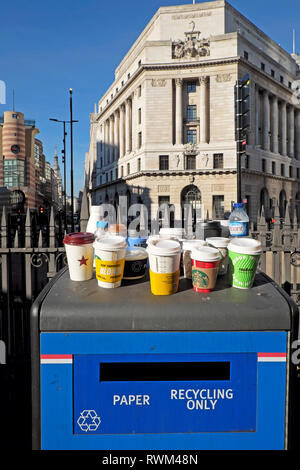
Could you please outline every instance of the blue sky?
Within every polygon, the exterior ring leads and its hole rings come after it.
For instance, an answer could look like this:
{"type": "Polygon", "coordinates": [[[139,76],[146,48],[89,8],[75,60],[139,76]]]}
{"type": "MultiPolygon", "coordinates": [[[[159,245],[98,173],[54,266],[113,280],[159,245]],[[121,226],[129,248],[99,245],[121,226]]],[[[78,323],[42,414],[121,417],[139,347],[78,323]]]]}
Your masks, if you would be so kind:
{"type": "MultiPolygon", "coordinates": [[[[16,0],[1,2],[0,17],[0,79],[5,81],[7,89],[6,105],[0,104],[0,115],[4,111],[12,108],[12,89],[15,89],[15,109],[24,113],[27,118],[35,119],[40,132],[37,137],[43,141],[46,158],[52,165],[55,145],[59,153],[62,148],[62,124],[50,122],[49,117],[69,120],[69,87],[73,88],[73,119],[79,120],[79,124],[74,124],[74,191],[76,196],[83,185],[84,157],[89,145],[89,113],[93,112],[94,104],[102,95],[114,79],[114,70],[159,7],[180,4],[191,4],[192,0],[118,0],[111,1],[96,0],[16,0]]],[[[289,52],[292,52],[292,29],[296,28],[296,52],[300,52],[300,0],[230,0],[229,3],[237,9],[289,52]]],[[[67,161],[69,162],[69,140],[67,140],[67,161]]]]}

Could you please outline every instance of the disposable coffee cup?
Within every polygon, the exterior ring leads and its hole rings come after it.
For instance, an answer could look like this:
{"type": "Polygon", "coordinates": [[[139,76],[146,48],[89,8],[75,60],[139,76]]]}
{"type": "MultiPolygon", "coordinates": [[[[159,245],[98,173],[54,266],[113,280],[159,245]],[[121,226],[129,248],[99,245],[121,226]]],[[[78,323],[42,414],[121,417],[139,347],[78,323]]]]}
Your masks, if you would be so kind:
{"type": "Polygon", "coordinates": [[[127,244],[125,239],[121,236],[105,235],[94,242],[96,275],[98,286],[105,288],[115,288],[120,286],[123,277],[125,260],[125,256],[127,244]]]}
{"type": "Polygon", "coordinates": [[[162,227],[159,232],[160,237],[163,238],[172,238],[172,237],[180,239],[184,238],[184,229],[179,227],[169,228],[171,227],[162,227]]]}
{"type": "Polygon", "coordinates": [[[205,246],[207,245],[206,241],[197,239],[194,239],[190,240],[182,240],[182,257],[181,261],[182,267],[182,272],[184,277],[190,279],[192,279],[192,266],[191,253],[193,249],[193,248],[198,247],[205,246]]]}
{"type": "Polygon", "coordinates": [[[93,274],[93,250],[94,234],[87,232],[79,232],[75,233],[70,233],[66,235],[63,241],[66,251],[67,258],[70,277],[71,281],[85,281],[91,279],[93,274]]]}
{"type": "Polygon", "coordinates": [[[108,231],[111,235],[118,236],[127,237],[127,230],[125,225],[123,224],[110,224],[108,231]]]}
{"type": "Polygon", "coordinates": [[[125,260],[125,265],[124,270],[123,279],[129,280],[133,280],[140,279],[144,277],[147,263],[148,255],[147,251],[142,247],[136,246],[134,247],[129,247],[126,249],[125,260]]]}
{"type": "Polygon", "coordinates": [[[192,278],[193,288],[195,292],[211,292],[215,288],[221,256],[220,252],[215,248],[210,247],[206,246],[196,247],[192,250],[191,256],[192,262],[192,278]]]}
{"type": "Polygon", "coordinates": [[[229,266],[229,282],[234,287],[242,289],[248,289],[252,287],[254,280],[258,264],[262,251],[262,247],[259,241],[249,238],[237,238],[231,240],[228,246],[229,266]]]}
{"type": "Polygon", "coordinates": [[[175,240],[163,239],[154,239],[148,243],[147,251],[149,256],[150,271],[150,278],[151,292],[155,295],[170,295],[177,292],[178,288],[180,273],[180,264],[181,246],[179,242],[175,240]]]}
{"type": "Polygon", "coordinates": [[[228,244],[230,243],[230,239],[225,237],[208,237],[207,239],[206,237],[206,242],[219,250],[222,256],[219,267],[218,276],[221,276],[226,274],[228,270],[228,244]]]}

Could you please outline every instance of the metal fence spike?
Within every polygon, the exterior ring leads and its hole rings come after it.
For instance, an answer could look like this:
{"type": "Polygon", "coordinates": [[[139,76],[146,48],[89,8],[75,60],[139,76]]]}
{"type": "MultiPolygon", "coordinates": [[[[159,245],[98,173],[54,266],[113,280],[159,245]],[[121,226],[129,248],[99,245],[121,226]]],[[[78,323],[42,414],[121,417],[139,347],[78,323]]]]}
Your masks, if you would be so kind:
{"type": "Polygon", "coordinates": [[[80,218],[80,230],[85,233],[87,225],[89,217],[89,204],[86,187],[83,188],[81,203],[80,218]]]}
{"type": "Polygon", "coordinates": [[[13,248],[18,248],[19,246],[19,241],[18,228],[15,233],[13,246],[15,247],[13,248]]]}

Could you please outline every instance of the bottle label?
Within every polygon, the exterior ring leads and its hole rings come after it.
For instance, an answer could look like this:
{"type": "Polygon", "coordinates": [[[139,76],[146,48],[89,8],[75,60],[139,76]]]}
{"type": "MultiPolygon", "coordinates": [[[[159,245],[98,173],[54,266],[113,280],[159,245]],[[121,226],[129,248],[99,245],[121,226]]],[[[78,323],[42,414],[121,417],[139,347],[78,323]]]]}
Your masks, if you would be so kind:
{"type": "Polygon", "coordinates": [[[229,223],[229,227],[230,235],[233,236],[247,236],[248,234],[248,223],[246,222],[241,222],[243,221],[239,222],[231,222],[229,223]]]}

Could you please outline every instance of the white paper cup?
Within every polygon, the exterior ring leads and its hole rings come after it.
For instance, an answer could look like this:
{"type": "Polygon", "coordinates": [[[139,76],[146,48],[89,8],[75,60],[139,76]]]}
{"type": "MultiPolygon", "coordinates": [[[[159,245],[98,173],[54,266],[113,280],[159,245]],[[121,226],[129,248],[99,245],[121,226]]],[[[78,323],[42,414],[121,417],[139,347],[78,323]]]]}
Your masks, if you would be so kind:
{"type": "Polygon", "coordinates": [[[94,242],[96,270],[96,277],[98,281],[98,286],[105,288],[115,288],[120,286],[123,277],[125,260],[125,256],[127,244],[125,239],[121,236],[105,235],[94,242]]]}
{"type": "Polygon", "coordinates": [[[177,292],[180,273],[180,264],[181,246],[179,242],[175,240],[165,239],[155,239],[148,244],[147,251],[149,256],[151,292],[155,295],[169,295],[177,292]]]}
{"type": "Polygon", "coordinates": [[[228,264],[229,260],[228,255],[228,244],[230,243],[230,239],[225,237],[208,237],[207,239],[206,237],[206,242],[210,245],[216,248],[220,251],[222,255],[222,259],[219,266],[218,276],[226,274],[228,269],[228,264]]]}
{"type": "Polygon", "coordinates": [[[182,247],[182,262],[183,274],[185,278],[192,279],[192,268],[191,253],[194,247],[206,246],[207,244],[205,240],[193,239],[191,240],[183,240],[182,247]]]}
{"type": "Polygon", "coordinates": [[[65,246],[68,264],[70,279],[73,281],[84,281],[88,280],[92,278],[93,270],[93,247],[94,235],[91,233],[85,233],[80,232],[76,233],[71,233],[65,236],[63,242],[65,246]]]}

